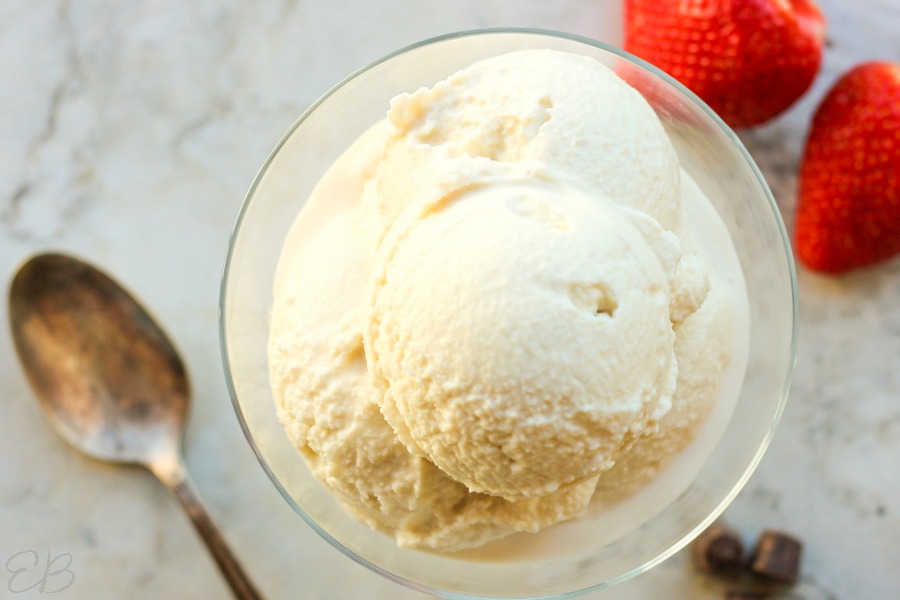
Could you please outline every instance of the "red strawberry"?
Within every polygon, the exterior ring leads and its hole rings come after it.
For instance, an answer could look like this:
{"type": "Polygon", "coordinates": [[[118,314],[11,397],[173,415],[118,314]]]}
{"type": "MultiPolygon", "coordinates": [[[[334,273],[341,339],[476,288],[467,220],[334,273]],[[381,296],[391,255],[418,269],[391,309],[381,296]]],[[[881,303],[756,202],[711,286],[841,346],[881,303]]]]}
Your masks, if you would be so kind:
{"type": "Polygon", "coordinates": [[[800,173],[800,188],[795,227],[796,250],[799,257],[809,268],[826,273],[839,273],[880,262],[900,253],[900,64],[873,62],[855,67],[839,79],[817,109],[808,139],[800,173]]]}
{"type": "Polygon", "coordinates": [[[808,89],[821,64],[826,20],[813,0],[625,0],[625,49],[664,70],[697,94],[733,128],[746,127],[763,123],[786,109],[808,89]]]}

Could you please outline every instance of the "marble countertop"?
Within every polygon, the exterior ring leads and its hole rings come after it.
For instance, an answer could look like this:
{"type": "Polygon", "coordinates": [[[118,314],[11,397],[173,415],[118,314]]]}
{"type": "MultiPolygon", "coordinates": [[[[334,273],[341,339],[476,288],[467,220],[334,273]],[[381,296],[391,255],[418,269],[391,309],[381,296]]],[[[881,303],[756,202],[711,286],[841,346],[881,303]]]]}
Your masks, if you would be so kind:
{"type": "MultiPolygon", "coordinates": [[[[601,0],[466,0],[221,1],[5,0],[0,5],[0,253],[0,278],[6,283],[25,256],[46,249],[63,250],[91,260],[117,276],[159,316],[179,346],[192,375],[194,396],[185,444],[189,469],[228,539],[269,598],[423,598],[355,565],[321,539],[292,512],[265,476],[244,439],[230,405],[220,361],[217,321],[218,285],[230,230],[249,183],[276,140],[309,104],[348,73],[405,44],[450,31],[500,25],[556,28],[618,44],[619,3],[601,0]]],[[[726,519],[750,537],[763,527],[784,527],[807,541],[802,580],[791,598],[889,600],[900,593],[900,259],[839,280],[800,271],[801,342],[791,397],[773,445],[747,487],[726,512],[726,519]]],[[[39,588],[18,595],[11,591],[10,557],[33,550],[44,568],[47,558],[69,554],[74,581],[58,598],[227,598],[227,590],[173,498],[145,471],[101,464],[74,453],[48,428],[17,365],[5,317],[0,322],[0,396],[5,404],[0,426],[0,563],[0,598],[39,598],[39,588]]],[[[831,22],[824,67],[812,90],[782,118],[741,136],[769,180],[790,229],[795,200],[797,166],[811,112],[839,74],[857,62],[878,58],[900,62],[900,4],[893,0],[819,0],[831,22]]],[[[683,552],[647,574],[597,596],[609,599],[721,597],[722,585],[695,574],[683,552]]]]}

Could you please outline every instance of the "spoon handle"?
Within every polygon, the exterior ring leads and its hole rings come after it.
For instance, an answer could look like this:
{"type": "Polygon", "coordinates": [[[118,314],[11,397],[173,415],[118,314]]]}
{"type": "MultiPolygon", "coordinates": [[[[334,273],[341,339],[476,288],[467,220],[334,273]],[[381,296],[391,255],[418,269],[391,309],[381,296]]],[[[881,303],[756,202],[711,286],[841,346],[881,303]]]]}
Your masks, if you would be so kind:
{"type": "Polygon", "coordinates": [[[180,456],[172,460],[167,460],[148,465],[150,469],[160,480],[178,499],[190,518],[198,533],[206,545],[237,600],[262,600],[262,596],[256,588],[225,541],[189,478],[180,456]]]}

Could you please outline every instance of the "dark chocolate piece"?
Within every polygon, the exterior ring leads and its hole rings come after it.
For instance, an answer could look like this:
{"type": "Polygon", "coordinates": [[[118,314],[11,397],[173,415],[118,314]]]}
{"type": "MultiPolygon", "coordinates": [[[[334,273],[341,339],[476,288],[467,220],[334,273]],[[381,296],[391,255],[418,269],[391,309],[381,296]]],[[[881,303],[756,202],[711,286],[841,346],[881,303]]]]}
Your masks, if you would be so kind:
{"type": "Polygon", "coordinates": [[[727,591],[724,596],[724,600],[765,600],[768,596],[767,594],[759,592],[739,591],[727,591]]]}
{"type": "Polygon", "coordinates": [[[740,535],[732,529],[719,525],[714,525],[699,536],[694,545],[694,558],[699,569],[711,573],[726,573],[736,571],[744,565],[744,548],[740,535]]]}
{"type": "Polygon", "coordinates": [[[751,569],[753,574],[784,583],[795,583],[798,579],[802,549],[802,544],[799,540],[784,532],[775,530],[766,530],[761,533],[752,556],[751,569]]]}

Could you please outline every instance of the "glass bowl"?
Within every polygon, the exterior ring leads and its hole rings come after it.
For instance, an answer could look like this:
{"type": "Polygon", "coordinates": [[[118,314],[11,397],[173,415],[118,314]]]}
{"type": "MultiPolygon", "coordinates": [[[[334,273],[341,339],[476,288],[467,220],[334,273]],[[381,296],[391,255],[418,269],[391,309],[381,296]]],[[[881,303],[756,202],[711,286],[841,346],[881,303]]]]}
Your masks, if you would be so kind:
{"type": "MultiPolygon", "coordinates": [[[[613,47],[589,39],[547,31],[503,29],[465,32],[432,39],[395,52],[345,79],[305,112],[281,139],[260,170],[242,206],[230,241],[221,288],[220,329],[223,359],[234,407],[244,432],[269,477],[293,509],[324,538],[354,560],[403,585],[447,598],[566,598],[602,589],[648,570],[687,544],[722,512],[747,481],[768,446],[787,397],[797,338],[797,306],[795,273],[789,243],[776,204],[762,176],[735,134],[695,95],[656,68],[613,47]],[[725,419],[703,464],[656,513],[611,535],[581,535],[575,545],[552,531],[530,550],[519,533],[505,553],[451,555],[398,548],[392,538],[368,529],[346,514],[309,472],[277,419],[267,368],[268,323],[276,265],[288,230],[321,175],[360,134],[385,115],[390,99],[397,94],[429,86],[477,60],[517,49],[550,48],[591,56],[614,69],[644,95],[662,119],[685,170],[707,196],[730,232],[747,284],[749,308],[749,348],[745,376],[730,420],[725,419]]],[[[576,520],[549,528],[590,534],[595,528],[576,520]]]]}

